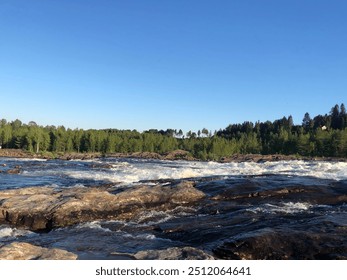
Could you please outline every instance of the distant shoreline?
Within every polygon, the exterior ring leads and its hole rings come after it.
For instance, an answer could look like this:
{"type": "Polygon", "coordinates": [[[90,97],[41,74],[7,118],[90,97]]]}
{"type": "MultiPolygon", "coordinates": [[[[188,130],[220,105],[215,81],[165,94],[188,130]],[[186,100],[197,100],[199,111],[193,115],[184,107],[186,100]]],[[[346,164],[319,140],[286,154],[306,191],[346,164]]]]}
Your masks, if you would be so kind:
{"type": "MultiPolygon", "coordinates": [[[[69,153],[54,153],[48,152],[38,153],[33,153],[19,149],[0,149],[0,157],[23,158],[57,159],[64,160],[88,160],[98,158],[129,158],[146,159],[169,160],[201,161],[201,160],[193,157],[186,151],[178,150],[162,155],[157,153],[149,152],[123,153],[113,153],[109,154],[95,153],[77,153],[73,152],[69,153]]],[[[254,162],[258,163],[265,162],[288,161],[294,160],[315,161],[347,162],[347,158],[321,157],[311,157],[295,155],[284,155],[276,154],[272,155],[250,154],[236,154],[229,157],[224,157],[214,162],[226,163],[231,162],[254,162]]]]}

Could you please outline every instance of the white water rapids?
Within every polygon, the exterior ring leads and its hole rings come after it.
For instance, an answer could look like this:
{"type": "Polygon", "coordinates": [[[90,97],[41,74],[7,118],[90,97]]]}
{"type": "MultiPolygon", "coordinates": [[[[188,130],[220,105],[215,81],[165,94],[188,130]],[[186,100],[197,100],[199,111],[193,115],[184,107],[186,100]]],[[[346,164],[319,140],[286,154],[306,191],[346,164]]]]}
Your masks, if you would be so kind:
{"type": "MultiPolygon", "coordinates": [[[[62,172],[69,177],[77,179],[85,179],[106,180],[112,182],[118,182],[130,184],[143,180],[176,179],[212,176],[232,176],[259,175],[270,174],[292,176],[308,176],[323,179],[343,180],[347,178],[347,162],[286,161],[258,163],[251,162],[237,163],[196,162],[180,161],[173,162],[171,161],[155,161],[141,160],[121,161],[107,160],[97,163],[109,163],[112,167],[108,170],[101,169],[87,170],[54,170],[50,172],[53,175],[58,172],[62,172]]],[[[44,171],[35,171],[38,172],[46,172],[44,171]]]]}

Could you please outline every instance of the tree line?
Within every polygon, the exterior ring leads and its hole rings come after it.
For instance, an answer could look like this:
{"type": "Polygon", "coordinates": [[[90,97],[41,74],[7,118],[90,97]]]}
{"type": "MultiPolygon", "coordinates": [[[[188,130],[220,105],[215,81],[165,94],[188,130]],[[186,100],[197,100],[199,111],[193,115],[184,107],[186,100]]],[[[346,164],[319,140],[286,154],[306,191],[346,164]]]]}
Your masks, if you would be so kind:
{"type": "Polygon", "coordinates": [[[173,129],[161,130],[152,129],[145,131],[108,129],[96,130],[70,129],[63,126],[41,126],[32,121],[25,125],[19,120],[9,122],[3,118],[0,122],[0,145],[5,148],[23,149],[35,153],[64,153],[77,152],[82,153],[99,152],[104,154],[117,153],[152,152],[163,154],[179,149],[187,151],[196,158],[204,160],[216,160],[236,154],[277,154],[326,157],[347,157],[347,117],[345,105],[341,104],[333,107],[329,114],[319,115],[312,118],[309,113],[305,114],[301,125],[294,125],[292,116],[273,121],[259,122],[245,122],[241,124],[232,124],[224,129],[213,133],[205,128],[196,132],[189,131],[184,135],[182,130],[173,129]]]}

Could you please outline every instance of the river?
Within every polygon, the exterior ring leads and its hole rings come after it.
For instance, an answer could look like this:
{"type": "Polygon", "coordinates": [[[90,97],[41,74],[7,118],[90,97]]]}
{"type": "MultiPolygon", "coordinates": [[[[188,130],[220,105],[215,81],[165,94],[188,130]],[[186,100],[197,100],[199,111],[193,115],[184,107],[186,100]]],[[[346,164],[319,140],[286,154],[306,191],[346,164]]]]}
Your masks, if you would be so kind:
{"type": "Polygon", "coordinates": [[[206,198],[195,205],[179,206],[173,209],[147,211],[129,221],[113,220],[92,221],[62,228],[57,228],[47,232],[33,232],[24,228],[17,228],[7,224],[0,224],[0,244],[7,244],[15,241],[26,242],[44,247],[52,247],[64,249],[77,254],[79,259],[131,259],[138,252],[189,247],[195,248],[218,259],[347,259],[347,162],[297,161],[226,163],[183,161],[166,161],[142,159],[121,159],[109,158],[90,160],[55,160],[0,158],[0,190],[30,187],[41,187],[64,188],[102,186],[106,184],[122,190],[140,185],[152,185],[173,186],[184,180],[193,181],[196,188],[206,194],[206,198]]]}

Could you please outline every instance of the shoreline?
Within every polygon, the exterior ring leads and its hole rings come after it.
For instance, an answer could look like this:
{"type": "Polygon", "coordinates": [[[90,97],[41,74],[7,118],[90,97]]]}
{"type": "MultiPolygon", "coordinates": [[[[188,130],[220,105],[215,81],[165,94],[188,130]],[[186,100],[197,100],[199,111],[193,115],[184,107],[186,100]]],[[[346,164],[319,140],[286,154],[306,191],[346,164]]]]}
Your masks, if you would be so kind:
{"type": "MultiPolygon", "coordinates": [[[[49,152],[33,153],[19,149],[0,149],[0,157],[13,158],[30,158],[49,159],[72,160],[89,160],[97,158],[128,158],[145,159],[168,160],[203,161],[190,155],[190,153],[186,151],[180,150],[173,151],[162,155],[157,153],[151,152],[120,153],[103,154],[99,152],[91,153],[79,153],[75,152],[67,153],[57,153],[57,154],[49,152]]],[[[290,155],[272,154],[268,155],[254,154],[235,154],[228,157],[222,157],[221,159],[213,162],[225,163],[234,162],[254,162],[259,163],[266,162],[289,161],[295,160],[314,161],[347,162],[347,158],[323,157],[317,157],[294,155],[290,155]]]]}

